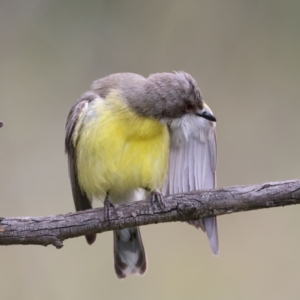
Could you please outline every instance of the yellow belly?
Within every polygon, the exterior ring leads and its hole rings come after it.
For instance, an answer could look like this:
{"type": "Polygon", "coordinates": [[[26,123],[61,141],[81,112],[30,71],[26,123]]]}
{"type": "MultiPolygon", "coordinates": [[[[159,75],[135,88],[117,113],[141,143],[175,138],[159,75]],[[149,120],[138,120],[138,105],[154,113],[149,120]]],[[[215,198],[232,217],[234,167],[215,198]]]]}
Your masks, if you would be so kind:
{"type": "Polygon", "coordinates": [[[127,108],[116,92],[112,92],[106,98],[106,102],[100,99],[95,101],[80,117],[81,128],[78,134],[79,137],[76,145],[78,180],[80,186],[91,200],[92,197],[103,198],[108,193],[120,194],[143,187],[147,187],[151,189],[160,189],[164,182],[167,170],[169,150],[169,134],[166,126],[154,119],[146,118],[138,116],[127,108]]]}

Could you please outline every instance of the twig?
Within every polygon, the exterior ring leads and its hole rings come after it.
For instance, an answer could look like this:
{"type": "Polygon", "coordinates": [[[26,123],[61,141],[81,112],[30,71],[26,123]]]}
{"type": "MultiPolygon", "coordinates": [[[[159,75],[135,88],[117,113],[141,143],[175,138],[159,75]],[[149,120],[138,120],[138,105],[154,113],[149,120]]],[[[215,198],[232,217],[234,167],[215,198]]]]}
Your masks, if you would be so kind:
{"type": "Polygon", "coordinates": [[[266,183],[261,185],[241,186],[230,187],[213,190],[206,190],[174,195],[164,198],[165,206],[163,210],[159,207],[152,207],[148,201],[141,201],[128,204],[118,205],[110,211],[110,220],[105,220],[104,208],[100,208],[62,215],[42,217],[32,217],[0,218],[0,245],[15,245],[19,244],[26,245],[42,245],[46,246],[52,244],[57,248],[61,248],[65,239],[77,237],[90,233],[100,233],[106,231],[135,226],[166,222],[183,221],[206,217],[217,216],[230,213],[296,204],[300,204],[300,180],[266,183]]]}

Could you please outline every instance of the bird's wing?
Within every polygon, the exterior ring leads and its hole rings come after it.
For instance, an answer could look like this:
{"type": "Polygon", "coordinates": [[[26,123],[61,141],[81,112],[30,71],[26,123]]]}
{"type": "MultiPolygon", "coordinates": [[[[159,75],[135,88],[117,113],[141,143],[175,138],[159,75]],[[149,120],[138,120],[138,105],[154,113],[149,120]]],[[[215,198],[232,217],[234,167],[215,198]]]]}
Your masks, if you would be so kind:
{"type": "MultiPolygon", "coordinates": [[[[81,129],[82,123],[82,116],[87,108],[89,103],[94,100],[97,95],[93,93],[85,93],[72,108],[68,116],[66,124],[65,149],[65,151],[68,156],[69,175],[70,177],[72,192],[76,211],[91,209],[92,207],[90,200],[88,199],[86,195],[81,189],[78,183],[77,169],[76,158],[76,152],[75,147],[78,140],[79,133],[81,129]]],[[[96,240],[96,234],[91,234],[86,236],[87,241],[90,245],[96,240]]]]}
{"type": "MultiPolygon", "coordinates": [[[[201,126],[194,126],[197,119],[194,120],[181,126],[174,127],[170,126],[170,138],[171,136],[168,177],[163,188],[163,194],[168,195],[187,192],[195,190],[208,189],[216,188],[217,145],[216,138],[215,124],[209,121],[201,119],[201,126]]],[[[212,217],[188,222],[198,228],[202,228],[207,234],[213,254],[217,256],[219,249],[217,226],[216,218],[212,217]]]]}

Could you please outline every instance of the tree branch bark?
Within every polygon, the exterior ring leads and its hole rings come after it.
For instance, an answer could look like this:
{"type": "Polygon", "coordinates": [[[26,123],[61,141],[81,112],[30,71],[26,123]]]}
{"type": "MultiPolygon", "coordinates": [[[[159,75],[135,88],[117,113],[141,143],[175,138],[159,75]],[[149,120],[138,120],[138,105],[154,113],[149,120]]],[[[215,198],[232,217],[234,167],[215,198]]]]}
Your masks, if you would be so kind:
{"type": "Polygon", "coordinates": [[[212,190],[204,190],[169,196],[164,198],[165,205],[164,209],[155,205],[151,205],[149,201],[141,201],[128,204],[117,205],[109,211],[110,216],[108,221],[105,217],[104,209],[100,208],[61,215],[42,217],[30,217],[0,218],[0,245],[42,245],[46,246],[51,244],[57,248],[61,248],[65,239],[77,237],[90,233],[99,233],[122,228],[167,222],[184,221],[207,217],[216,216],[237,212],[297,204],[300,204],[300,180],[290,180],[292,181],[274,182],[258,185],[229,187],[212,190]]]}

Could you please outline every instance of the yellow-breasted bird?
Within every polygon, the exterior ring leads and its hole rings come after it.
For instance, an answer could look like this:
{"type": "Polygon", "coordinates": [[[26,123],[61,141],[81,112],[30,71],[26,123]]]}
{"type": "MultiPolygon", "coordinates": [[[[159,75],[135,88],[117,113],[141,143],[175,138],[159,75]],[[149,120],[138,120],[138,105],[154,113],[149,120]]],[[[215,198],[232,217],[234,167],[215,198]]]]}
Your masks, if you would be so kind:
{"type": "MultiPolygon", "coordinates": [[[[206,187],[214,187],[215,179],[216,148],[214,131],[216,119],[202,99],[201,93],[196,82],[189,74],[182,72],[160,73],[151,75],[147,78],[133,73],[125,73],[113,74],[95,81],[90,91],[85,93],[72,108],[67,119],[66,128],[65,148],[68,155],[69,171],[74,202],[76,210],[84,210],[92,208],[93,199],[107,200],[116,204],[140,200],[141,189],[157,194],[165,183],[164,193],[167,194],[206,187]],[[169,168],[169,177],[165,182],[169,168]],[[195,153],[200,150],[200,155],[195,153]],[[206,172],[207,167],[210,171],[206,172]]],[[[114,263],[116,275],[121,279],[133,273],[143,274],[147,267],[146,256],[138,227],[114,231],[114,263]]],[[[207,231],[208,235],[213,235],[213,251],[216,252],[217,231],[215,219],[207,219],[211,221],[195,221],[195,225],[207,231]]],[[[91,244],[96,240],[96,234],[86,235],[87,242],[91,244]]]]}

